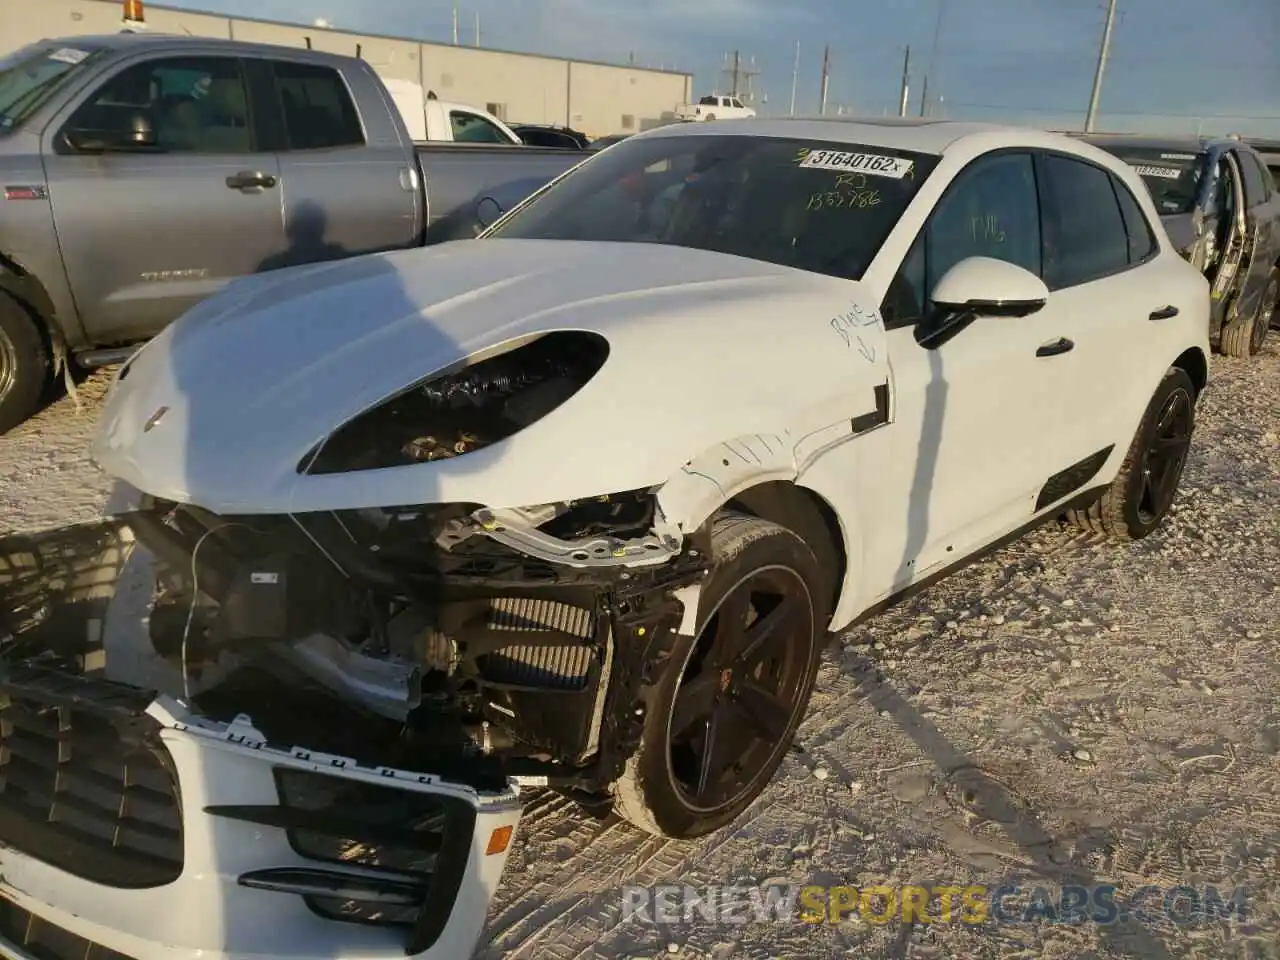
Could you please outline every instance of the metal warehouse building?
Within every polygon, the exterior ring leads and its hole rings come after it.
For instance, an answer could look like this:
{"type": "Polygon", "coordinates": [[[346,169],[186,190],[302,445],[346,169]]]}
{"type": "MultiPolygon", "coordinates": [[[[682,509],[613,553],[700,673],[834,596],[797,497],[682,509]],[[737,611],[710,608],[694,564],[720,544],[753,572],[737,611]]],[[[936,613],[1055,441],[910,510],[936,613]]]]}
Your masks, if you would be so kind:
{"type": "MultiPolygon", "coordinates": [[[[442,98],[482,106],[508,121],[565,124],[595,136],[643,130],[669,117],[677,105],[690,99],[692,79],[689,74],[382,36],[191,12],[146,4],[146,27],[154,31],[299,46],[364,57],[382,77],[414,81],[442,98]]],[[[116,32],[122,28],[122,4],[117,0],[38,0],[30,4],[0,0],[0,53],[42,38],[116,32]]]]}

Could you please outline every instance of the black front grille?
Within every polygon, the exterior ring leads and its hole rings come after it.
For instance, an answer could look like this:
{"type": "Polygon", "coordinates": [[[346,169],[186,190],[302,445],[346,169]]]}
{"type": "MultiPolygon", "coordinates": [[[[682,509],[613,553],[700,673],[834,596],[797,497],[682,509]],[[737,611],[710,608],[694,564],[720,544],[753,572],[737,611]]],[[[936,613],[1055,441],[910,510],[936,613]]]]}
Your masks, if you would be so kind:
{"type": "Polygon", "coordinates": [[[7,900],[0,898],[0,938],[22,949],[37,960],[131,960],[128,956],[95,943],[38,917],[7,900]]]}
{"type": "Polygon", "coordinates": [[[329,920],[405,928],[408,954],[426,951],[439,937],[451,912],[466,869],[475,827],[475,809],[464,800],[448,796],[428,795],[309,772],[277,768],[276,777],[280,806],[217,806],[206,809],[209,814],[284,829],[295,852],[309,860],[330,865],[304,869],[287,867],[261,869],[240,877],[241,885],[299,895],[313,912],[329,920]]]}
{"type": "Polygon", "coordinates": [[[117,888],[149,888],[171,883],[180,876],[183,866],[182,822],[176,780],[158,742],[148,743],[134,731],[123,731],[106,710],[94,710],[89,702],[69,697],[55,703],[15,683],[0,684],[0,842],[82,879],[117,888]]]}

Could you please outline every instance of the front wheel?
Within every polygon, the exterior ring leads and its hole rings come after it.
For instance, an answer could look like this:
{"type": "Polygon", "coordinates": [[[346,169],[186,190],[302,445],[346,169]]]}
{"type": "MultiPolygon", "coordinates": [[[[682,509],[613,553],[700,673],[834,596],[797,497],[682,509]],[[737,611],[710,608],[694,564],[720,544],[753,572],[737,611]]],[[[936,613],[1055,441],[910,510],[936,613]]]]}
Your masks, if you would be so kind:
{"type": "Polygon", "coordinates": [[[628,821],[649,833],[681,840],[705,835],[731,822],[763,792],[782,760],[805,713],[818,670],[829,611],[821,585],[825,581],[813,552],[798,535],[778,525],[749,516],[726,515],[713,526],[714,566],[700,593],[696,637],[677,636],[665,674],[649,693],[640,745],[615,788],[615,810],[628,821]]]}
{"type": "Polygon", "coordinates": [[[0,436],[26,420],[35,410],[47,380],[49,371],[48,354],[40,334],[29,315],[15,300],[0,292],[0,436]]]}
{"type": "Polygon", "coordinates": [[[1172,506],[1188,456],[1195,419],[1195,388],[1188,374],[1176,366],[1168,371],[1150,401],[1118,475],[1101,498],[1089,507],[1070,511],[1067,518],[1080,527],[1121,540],[1143,539],[1160,526],[1172,506]]]}

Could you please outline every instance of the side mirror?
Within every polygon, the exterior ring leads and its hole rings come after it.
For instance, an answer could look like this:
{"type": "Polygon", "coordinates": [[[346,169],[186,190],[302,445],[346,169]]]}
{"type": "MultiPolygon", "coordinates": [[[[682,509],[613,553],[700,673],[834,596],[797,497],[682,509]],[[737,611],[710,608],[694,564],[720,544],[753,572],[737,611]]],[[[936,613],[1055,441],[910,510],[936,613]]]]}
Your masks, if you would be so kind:
{"type": "Polygon", "coordinates": [[[950,339],[975,320],[982,316],[1024,317],[1044,308],[1049,296],[1049,289],[1039,277],[1020,266],[998,259],[976,256],[963,260],[947,271],[937,284],[932,299],[934,309],[931,321],[921,326],[917,339],[922,346],[933,348],[950,339]]]}
{"type": "Polygon", "coordinates": [[[125,127],[113,129],[98,129],[76,128],[68,129],[64,135],[67,143],[74,149],[81,152],[92,153],[154,149],[158,144],[154,129],[149,119],[141,113],[129,117],[125,127]]]}

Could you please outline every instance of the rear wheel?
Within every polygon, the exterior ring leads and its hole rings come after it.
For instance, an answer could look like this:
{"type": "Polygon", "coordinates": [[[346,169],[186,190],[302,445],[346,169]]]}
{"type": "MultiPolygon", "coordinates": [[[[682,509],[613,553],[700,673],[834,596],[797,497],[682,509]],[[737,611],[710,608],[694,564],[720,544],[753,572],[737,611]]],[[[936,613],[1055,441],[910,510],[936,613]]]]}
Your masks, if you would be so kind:
{"type": "Polygon", "coordinates": [[[830,605],[820,586],[824,581],[813,552],[798,535],[769,521],[731,514],[717,521],[713,531],[714,567],[700,594],[696,637],[677,636],[666,672],[648,695],[641,742],[615,789],[616,812],[646,832],[673,838],[692,838],[710,833],[735,819],[765,789],[787,751],[806,709],[819,665],[830,605]]]}
{"type": "Polygon", "coordinates": [[[1189,452],[1195,417],[1195,389],[1189,375],[1181,368],[1170,368],[1150,402],[1117,476],[1101,499],[1087,508],[1069,511],[1068,518],[1078,526],[1122,540],[1136,540],[1147,536],[1160,526],[1173,503],[1189,452]]]}
{"type": "Polygon", "coordinates": [[[1250,317],[1237,316],[1229,321],[1222,330],[1221,341],[1222,352],[1230,357],[1245,358],[1258,354],[1263,346],[1280,298],[1280,271],[1273,270],[1260,300],[1258,310],[1250,317]]]}
{"type": "Polygon", "coordinates": [[[30,316],[15,300],[0,292],[0,436],[24,421],[34,412],[48,377],[48,354],[41,336],[30,316]]]}

